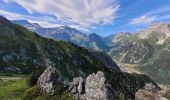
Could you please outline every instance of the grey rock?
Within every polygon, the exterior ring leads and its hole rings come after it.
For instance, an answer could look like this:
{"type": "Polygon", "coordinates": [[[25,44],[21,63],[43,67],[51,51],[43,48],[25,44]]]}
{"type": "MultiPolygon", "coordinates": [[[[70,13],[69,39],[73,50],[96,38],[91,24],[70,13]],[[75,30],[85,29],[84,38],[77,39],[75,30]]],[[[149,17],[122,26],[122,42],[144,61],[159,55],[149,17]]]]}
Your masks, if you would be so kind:
{"type": "Polygon", "coordinates": [[[110,95],[114,95],[109,93],[111,93],[108,88],[107,86],[106,79],[103,72],[98,71],[97,74],[93,74],[89,75],[86,79],[85,92],[86,93],[85,96],[86,100],[113,100],[112,96],[110,95]]]}
{"type": "Polygon", "coordinates": [[[70,81],[69,89],[73,95],[75,100],[85,100],[83,99],[84,97],[84,91],[86,90],[83,90],[85,87],[84,83],[85,85],[84,80],[82,77],[76,77],[72,79],[74,80],[71,82],[70,81]]]}
{"type": "Polygon", "coordinates": [[[44,90],[51,94],[53,94],[54,93],[58,83],[64,84],[66,91],[69,90],[73,96],[74,98],[74,100],[114,100],[114,94],[115,94],[114,90],[111,86],[111,85],[107,83],[104,73],[100,71],[97,72],[97,74],[91,74],[86,78],[85,79],[82,77],[75,77],[72,82],[68,82],[68,80],[64,80],[64,79],[61,74],[56,68],[52,67],[48,67],[44,72],[39,78],[37,84],[44,90]]]}
{"type": "Polygon", "coordinates": [[[94,73],[90,75],[85,79],[81,78],[83,77],[78,77],[74,78],[72,82],[70,84],[69,89],[73,95],[75,100],[114,100],[114,90],[111,86],[111,85],[106,82],[106,79],[103,72],[98,71],[97,74],[94,74],[94,73]]]}
{"type": "Polygon", "coordinates": [[[55,86],[56,88],[57,83],[61,83],[63,80],[63,79],[60,73],[56,68],[52,67],[48,67],[44,72],[38,79],[38,82],[37,83],[42,89],[47,91],[48,93],[53,94],[55,90],[55,86]]]}

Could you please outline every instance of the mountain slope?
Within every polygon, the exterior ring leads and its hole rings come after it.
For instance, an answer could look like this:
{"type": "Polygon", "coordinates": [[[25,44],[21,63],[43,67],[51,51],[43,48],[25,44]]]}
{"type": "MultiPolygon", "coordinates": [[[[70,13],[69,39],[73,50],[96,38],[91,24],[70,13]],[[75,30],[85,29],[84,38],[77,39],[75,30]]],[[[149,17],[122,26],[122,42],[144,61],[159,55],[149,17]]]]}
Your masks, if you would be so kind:
{"type": "Polygon", "coordinates": [[[167,38],[168,39],[170,36],[170,25],[162,22],[160,23],[154,24],[150,26],[150,27],[145,30],[142,31],[138,33],[138,37],[141,38],[145,39],[152,38],[156,41],[153,42],[156,42],[158,44],[163,44],[167,38]]]}
{"type": "MultiPolygon", "coordinates": [[[[163,23],[157,23],[159,24],[155,24],[144,30],[137,33],[137,34],[129,36],[128,34],[124,35],[119,34],[118,36],[114,36],[110,42],[109,41],[111,48],[108,54],[118,62],[128,64],[133,64],[131,65],[133,66],[138,66],[135,68],[139,71],[148,75],[158,82],[161,83],[170,83],[170,79],[169,74],[170,69],[169,65],[170,59],[170,52],[169,54],[170,47],[169,49],[170,31],[169,24],[163,23]]],[[[127,64],[128,68],[130,68],[129,65],[128,66],[127,64]]]]}
{"type": "MultiPolygon", "coordinates": [[[[31,32],[20,26],[11,24],[10,22],[5,19],[1,18],[0,20],[1,22],[0,29],[0,37],[1,57],[1,61],[5,65],[1,67],[4,71],[8,71],[16,69],[21,71],[21,73],[26,73],[31,71],[31,67],[32,67],[36,66],[38,70],[41,67],[45,67],[45,65],[50,66],[63,66],[68,67],[70,66],[75,67],[69,71],[73,74],[73,76],[76,74],[85,74],[80,72],[80,71],[81,70],[76,68],[76,66],[83,67],[87,69],[87,73],[89,69],[85,67],[89,66],[87,67],[93,67],[98,66],[102,63],[100,62],[98,63],[99,65],[93,63],[98,61],[97,59],[93,58],[95,54],[95,51],[93,56],[91,52],[93,52],[80,47],[78,47],[73,44],[61,41],[55,41],[51,39],[46,39],[35,34],[31,32]],[[7,69],[3,69],[4,66],[7,69]],[[79,71],[73,71],[77,69],[79,71]],[[64,63],[67,61],[69,63],[64,63]]],[[[108,65],[112,67],[112,68],[119,69],[116,65],[116,64],[112,65],[108,65]]]]}
{"type": "Polygon", "coordinates": [[[85,77],[90,74],[99,71],[103,71],[110,84],[115,88],[118,94],[120,93],[124,93],[126,98],[134,98],[135,93],[138,89],[143,87],[146,83],[150,83],[151,82],[155,84],[151,79],[144,75],[133,74],[129,74],[121,72],[116,64],[107,56],[106,56],[105,60],[101,59],[100,56],[104,57],[102,56],[106,54],[99,54],[102,52],[97,52],[91,51],[81,47],[79,47],[73,44],[61,41],[56,41],[54,40],[41,37],[32,32],[28,31],[27,29],[17,25],[13,24],[6,19],[2,17],[0,17],[0,61],[1,65],[0,70],[3,73],[14,73],[25,74],[38,70],[43,70],[47,67],[51,66],[57,68],[63,76],[65,80],[69,80],[73,78],[73,77],[80,76],[85,77]]]}
{"type": "Polygon", "coordinates": [[[102,37],[101,37],[95,33],[91,33],[93,34],[89,34],[88,39],[89,47],[95,50],[102,51],[103,51],[107,52],[109,49],[109,48],[104,41],[102,37]]]}

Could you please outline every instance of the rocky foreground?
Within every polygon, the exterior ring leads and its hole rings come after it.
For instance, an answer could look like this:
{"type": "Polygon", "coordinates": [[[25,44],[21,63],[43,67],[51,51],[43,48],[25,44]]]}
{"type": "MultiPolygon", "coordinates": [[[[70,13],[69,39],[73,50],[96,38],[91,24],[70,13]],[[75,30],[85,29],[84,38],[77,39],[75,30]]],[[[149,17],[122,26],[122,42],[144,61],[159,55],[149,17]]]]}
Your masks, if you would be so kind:
{"type": "MultiPolygon", "coordinates": [[[[52,67],[48,67],[40,77],[39,76],[38,83],[37,81],[39,87],[47,92],[52,95],[57,87],[57,84],[63,84],[66,90],[72,94],[74,99],[77,100],[116,100],[121,98],[117,98],[117,92],[107,81],[103,72],[99,71],[95,74],[95,73],[90,74],[89,76],[85,78],[81,77],[77,77],[73,78],[72,82],[65,81],[58,70],[56,68],[52,67]]],[[[162,85],[161,84],[161,88],[156,86],[151,83],[149,83],[145,85],[143,89],[139,89],[137,93],[136,91],[135,98],[135,100],[169,100],[166,98],[170,92],[170,89],[162,85]]],[[[122,99],[125,99],[123,96],[122,99]]]]}

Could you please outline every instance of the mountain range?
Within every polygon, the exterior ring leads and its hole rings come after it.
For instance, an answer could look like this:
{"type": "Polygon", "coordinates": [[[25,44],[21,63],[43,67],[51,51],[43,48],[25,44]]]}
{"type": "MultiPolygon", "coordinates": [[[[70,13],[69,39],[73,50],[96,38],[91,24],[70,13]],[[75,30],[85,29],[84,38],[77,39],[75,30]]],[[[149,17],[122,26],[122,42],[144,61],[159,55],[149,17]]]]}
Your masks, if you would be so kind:
{"type": "Polygon", "coordinates": [[[161,22],[162,23],[156,23],[151,25],[147,28],[141,31],[134,33],[126,32],[122,32],[111,35],[104,37],[99,36],[95,33],[89,34],[83,33],[79,31],[74,28],[71,28],[67,26],[63,26],[52,28],[44,28],[37,24],[33,23],[29,23],[28,21],[22,20],[16,20],[11,22],[21,25],[34,32],[42,36],[54,39],[67,41],[76,44],[76,45],[92,49],[99,51],[105,52],[111,56],[116,62],[125,68],[130,70],[134,70],[138,72],[143,73],[148,75],[158,82],[163,83],[170,83],[170,73],[169,75],[170,69],[169,65],[170,59],[170,24],[165,23],[161,22]]]}
{"type": "MultiPolygon", "coordinates": [[[[35,71],[43,72],[47,68],[57,68],[51,71],[50,77],[54,76],[59,78],[60,75],[62,75],[64,83],[68,83],[70,81],[75,77],[81,77],[85,78],[92,73],[99,71],[103,71],[98,73],[104,73],[107,80],[110,84],[109,87],[114,87],[114,90],[109,90],[115,93],[117,99],[119,94],[124,95],[121,97],[128,99],[134,99],[136,93],[139,89],[144,87],[146,83],[152,83],[157,86],[155,82],[151,79],[145,75],[133,74],[126,73],[121,71],[118,66],[108,55],[104,53],[99,51],[95,51],[91,49],[86,49],[83,47],[76,46],[75,44],[63,41],[51,39],[39,36],[35,33],[30,31],[23,27],[19,25],[11,23],[10,21],[3,17],[0,17],[0,62],[1,66],[0,69],[0,73],[13,73],[18,74],[27,75],[35,71]],[[53,71],[58,70],[57,75],[60,74],[57,77],[53,71]]],[[[44,82],[52,81],[54,80],[53,78],[46,81],[44,82]]],[[[47,69],[47,74],[50,73],[47,69]]],[[[37,92],[36,89],[33,93],[37,92]]],[[[32,93],[31,91],[26,93],[32,93]]],[[[44,75],[47,77],[49,75],[44,75]]],[[[95,35],[97,34],[92,34],[95,35]]],[[[52,84],[54,83],[49,83],[52,84]]]]}

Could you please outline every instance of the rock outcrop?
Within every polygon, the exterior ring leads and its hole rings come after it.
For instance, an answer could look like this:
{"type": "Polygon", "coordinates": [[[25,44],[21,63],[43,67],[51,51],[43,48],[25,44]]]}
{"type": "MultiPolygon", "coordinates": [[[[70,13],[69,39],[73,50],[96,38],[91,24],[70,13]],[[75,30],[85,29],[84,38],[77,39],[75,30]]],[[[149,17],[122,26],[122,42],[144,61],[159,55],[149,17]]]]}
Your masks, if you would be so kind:
{"type": "MultiPolygon", "coordinates": [[[[73,96],[75,100],[113,100],[114,98],[114,90],[111,86],[111,85],[107,83],[104,73],[100,71],[99,71],[95,74],[90,74],[87,78],[77,77],[73,78],[73,81],[68,83],[68,87],[67,90],[70,91],[73,96]]],[[[56,88],[58,83],[65,84],[62,77],[60,73],[56,68],[52,67],[48,67],[44,72],[39,78],[37,83],[40,88],[41,88],[47,92],[51,94],[53,94],[56,88]]]]}
{"type": "Polygon", "coordinates": [[[73,78],[73,80],[74,81],[70,82],[69,87],[69,92],[70,90],[73,95],[75,100],[84,100],[84,96],[85,90],[84,91],[85,86],[85,82],[83,78],[81,77],[77,77],[73,78]]]}
{"type": "Polygon", "coordinates": [[[44,72],[38,79],[38,82],[37,83],[41,88],[49,93],[53,94],[55,90],[55,86],[59,83],[60,83],[64,80],[63,79],[60,73],[56,68],[52,67],[48,67],[44,72]]]}
{"type": "Polygon", "coordinates": [[[114,98],[114,90],[111,86],[111,85],[107,83],[106,79],[103,72],[99,71],[95,74],[94,73],[89,75],[86,79],[84,79],[81,77],[77,77],[73,79],[73,82],[71,82],[70,88],[69,88],[74,97],[75,100],[113,100],[114,98]]]}
{"type": "MultiPolygon", "coordinates": [[[[102,71],[98,71],[96,74],[94,73],[91,74],[85,78],[83,77],[76,77],[70,82],[65,79],[57,68],[53,67],[48,67],[44,72],[39,78],[37,83],[39,87],[43,90],[44,90],[50,94],[54,94],[57,89],[58,86],[63,86],[66,92],[71,93],[74,99],[75,100],[114,100],[119,98],[119,95],[120,91],[116,90],[116,87],[112,87],[108,82],[107,79],[102,71]]],[[[150,82],[150,84],[146,84],[146,86],[142,89],[140,89],[137,93],[136,91],[135,98],[137,100],[166,100],[166,98],[164,98],[168,90],[160,92],[160,88],[156,85],[152,85],[150,82]]],[[[124,97],[123,97],[124,99],[126,98],[124,97]]]]}
{"type": "Polygon", "coordinates": [[[148,84],[146,84],[144,88],[139,90],[138,91],[135,95],[135,100],[169,100],[167,99],[164,97],[163,96],[165,95],[162,94],[160,89],[150,83],[148,84]]]}
{"type": "Polygon", "coordinates": [[[98,71],[97,74],[94,74],[94,73],[90,75],[86,78],[85,91],[85,96],[86,100],[113,100],[114,95],[114,91],[107,82],[106,83],[106,79],[103,72],[98,71]],[[113,91],[109,91],[112,90],[113,90],[113,91]]]}

